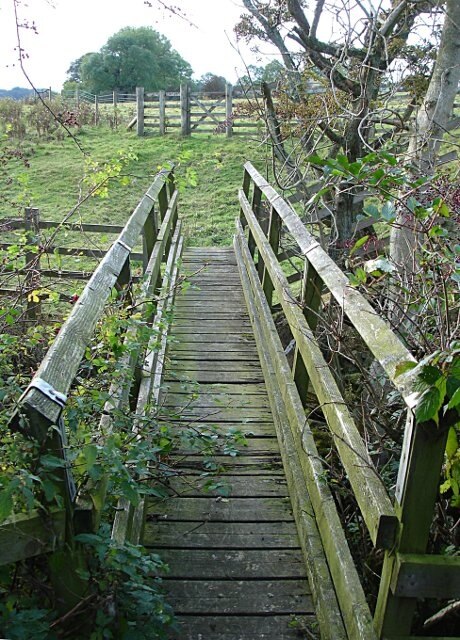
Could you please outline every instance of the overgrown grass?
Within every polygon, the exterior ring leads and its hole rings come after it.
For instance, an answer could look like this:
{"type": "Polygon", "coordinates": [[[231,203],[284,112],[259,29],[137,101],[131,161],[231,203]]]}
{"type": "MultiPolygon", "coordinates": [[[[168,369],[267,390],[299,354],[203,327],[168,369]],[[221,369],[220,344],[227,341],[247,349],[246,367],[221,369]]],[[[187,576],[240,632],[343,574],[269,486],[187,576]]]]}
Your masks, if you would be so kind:
{"type": "MultiPolygon", "coordinates": [[[[266,163],[265,148],[255,139],[239,137],[227,139],[223,136],[200,134],[185,139],[175,135],[138,137],[135,133],[124,130],[115,131],[102,127],[84,127],[76,135],[84,150],[101,165],[128,152],[134,153],[138,159],[128,163],[121,173],[131,178],[129,184],[123,185],[118,180],[111,180],[107,198],[91,197],[81,205],[71,219],[76,221],[123,224],[160,168],[170,161],[177,163],[177,174],[180,191],[180,212],[184,220],[189,243],[198,246],[227,245],[231,243],[234,227],[234,220],[238,213],[237,192],[242,180],[244,162],[251,159],[262,171],[266,163]]],[[[25,168],[19,160],[9,164],[8,172],[12,180],[4,189],[4,198],[0,204],[0,218],[17,216],[24,206],[39,207],[41,219],[62,220],[88,190],[88,185],[83,182],[86,164],[85,156],[71,138],[60,141],[25,141],[18,146],[30,163],[30,168],[25,168]]]]}

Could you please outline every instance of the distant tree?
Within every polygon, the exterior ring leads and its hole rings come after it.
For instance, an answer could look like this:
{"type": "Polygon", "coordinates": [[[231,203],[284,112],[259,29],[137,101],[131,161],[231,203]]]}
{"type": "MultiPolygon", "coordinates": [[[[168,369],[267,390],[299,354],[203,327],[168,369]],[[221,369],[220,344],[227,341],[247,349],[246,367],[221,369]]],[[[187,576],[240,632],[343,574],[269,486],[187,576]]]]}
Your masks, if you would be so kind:
{"type": "Polygon", "coordinates": [[[243,88],[246,88],[253,85],[257,86],[262,82],[273,83],[278,81],[286,72],[286,70],[282,63],[275,59],[265,66],[248,65],[246,74],[238,79],[238,85],[243,88]]]}
{"type": "Polygon", "coordinates": [[[216,75],[212,73],[206,73],[200,78],[199,83],[199,90],[203,92],[216,93],[225,93],[227,81],[224,77],[216,75]]]}
{"type": "Polygon", "coordinates": [[[69,80],[79,82],[86,89],[94,93],[116,90],[130,94],[135,91],[136,86],[142,86],[149,91],[162,89],[177,88],[181,81],[190,79],[193,68],[172,47],[170,41],[164,36],[149,27],[125,27],[111,37],[99,52],[85,54],[71,64],[68,71],[69,80]]]}

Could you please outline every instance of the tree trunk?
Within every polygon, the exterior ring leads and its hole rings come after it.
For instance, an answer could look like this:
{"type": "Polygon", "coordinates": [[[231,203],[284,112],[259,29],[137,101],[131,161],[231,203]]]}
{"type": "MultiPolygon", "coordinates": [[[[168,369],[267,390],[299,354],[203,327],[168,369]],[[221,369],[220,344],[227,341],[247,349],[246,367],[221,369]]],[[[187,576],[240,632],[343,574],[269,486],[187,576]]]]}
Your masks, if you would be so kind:
{"type": "MultiPolygon", "coordinates": [[[[447,0],[445,17],[438,54],[430,83],[422,105],[419,110],[408,148],[408,159],[413,164],[415,175],[433,175],[437,155],[451,115],[460,79],[460,2],[456,0],[447,0]]],[[[418,243],[418,237],[416,221],[406,209],[401,207],[391,231],[390,242],[390,256],[405,283],[409,281],[416,265],[416,251],[418,243]]]]}

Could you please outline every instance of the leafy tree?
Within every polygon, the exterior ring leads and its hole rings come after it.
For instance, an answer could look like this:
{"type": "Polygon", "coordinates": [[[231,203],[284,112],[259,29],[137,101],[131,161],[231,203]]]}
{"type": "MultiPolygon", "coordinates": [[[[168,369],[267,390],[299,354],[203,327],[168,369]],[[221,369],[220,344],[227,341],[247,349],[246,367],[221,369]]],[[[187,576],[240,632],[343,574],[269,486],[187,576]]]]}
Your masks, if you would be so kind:
{"type": "Polygon", "coordinates": [[[137,86],[142,86],[149,91],[172,88],[177,88],[180,82],[191,77],[192,67],[172,47],[168,39],[149,27],[125,27],[111,37],[99,52],[86,54],[72,63],[68,71],[70,80],[80,81],[87,90],[96,93],[115,90],[132,94],[137,86]]]}
{"type": "Polygon", "coordinates": [[[247,74],[246,74],[239,78],[238,83],[240,87],[245,88],[254,85],[260,84],[261,82],[274,83],[281,79],[285,73],[285,69],[282,63],[278,60],[274,59],[265,66],[249,65],[247,67],[247,74]]]}
{"type": "Polygon", "coordinates": [[[223,77],[212,73],[207,73],[202,76],[198,82],[199,90],[204,92],[215,93],[225,93],[226,89],[227,80],[223,77]]]}
{"type": "MultiPolygon", "coordinates": [[[[410,101],[407,110],[396,117],[394,107],[381,103],[381,89],[391,78],[390,70],[397,65],[405,67],[405,75],[414,74],[413,50],[408,45],[409,36],[415,34],[424,14],[432,13],[435,26],[439,25],[439,9],[432,11],[436,3],[411,0],[357,3],[352,12],[349,4],[336,0],[326,3],[322,0],[242,0],[245,10],[236,29],[238,37],[246,40],[267,42],[277,47],[287,73],[282,114],[278,113],[267,84],[264,88],[266,120],[274,145],[274,152],[294,183],[301,184],[306,181],[298,144],[294,158],[283,143],[286,135],[285,122],[300,123],[294,135],[301,136],[301,148],[307,155],[314,148],[334,157],[341,153],[351,165],[359,158],[406,131],[409,120],[417,106],[417,99],[410,101]],[[324,94],[320,97],[312,97],[306,88],[312,79],[323,84],[324,94]],[[321,39],[322,30],[330,28],[331,20],[335,25],[331,40],[321,39]],[[412,58],[409,65],[407,55],[412,58]]],[[[347,181],[336,181],[334,206],[335,218],[332,253],[337,259],[353,233],[357,212],[353,203],[355,194],[347,181]]],[[[416,58],[426,58],[418,52],[416,58]]]]}

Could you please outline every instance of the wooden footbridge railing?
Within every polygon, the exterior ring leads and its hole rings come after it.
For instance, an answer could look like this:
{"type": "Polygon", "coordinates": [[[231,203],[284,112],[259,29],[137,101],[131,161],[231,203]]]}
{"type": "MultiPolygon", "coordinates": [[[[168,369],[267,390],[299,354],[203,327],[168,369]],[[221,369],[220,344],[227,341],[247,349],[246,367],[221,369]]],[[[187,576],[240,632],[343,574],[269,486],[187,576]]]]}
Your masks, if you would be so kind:
{"type": "MultiPolygon", "coordinates": [[[[100,429],[109,425],[111,409],[134,407],[137,419],[155,405],[173,410],[172,427],[185,435],[190,426],[201,437],[215,437],[226,429],[242,429],[248,437],[247,448],[241,456],[219,457],[220,472],[231,485],[228,499],[203,494],[199,486],[202,461],[186,447],[177,453],[176,476],[171,478],[171,501],[136,506],[120,501],[114,519],[113,536],[116,541],[132,540],[165,553],[172,570],[164,582],[179,613],[179,639],[299,638],[298,615],[316,620],[321,638],[359,640],[409,638],[418,599],[446,600],[460,597],[460,559],[426,554],[448,431],[414,422],[414,410],[419,397],[415,383],[417,368],[399,375],[402,363],[417,363],[390,328],[307,231],[294,211],[248,162],[245,167],[233,253],[230,249],[186,251],[182,267],[194,285],[178,297],[172,328],[173,342],[167,348],[165,323],[174,295],[178,260],[182,247],[172,172],[160,173],[88,284],[19,404],[10,424],[43,442],[43,450],[65,458],[66,440],[61,413],[82,356],[113,287],[130,287],[129,255],[141,232],[144,244],[144,274],[140,308],[158,346],[129,356],[126,381],[113,386],[100,429]],[[395,498],[391,500],[366,448],[366,443],[328,363],[335,357],[318,341],[316,330],[325,299],[355,331],[407,406],[407,420],[395,498]],[[384,557],[376,611],[371,611],[352,558],[310,422],[306,399],[311,397],[321,411],[373,545],[384,557]],[[275,304],[290,328],[295,346],[293,362],[289,363],[272,317],[275,304]],[[294,253],[303,273],[300,290],[294,293],[282,263],[294,253]],[[162,290],[156,310],[143,303],[162,290]],[[284,251],[279,242],[289,237],[290,252],[284,251]],[[166,384],[161,384],[166,361],[166,384]]],[[[99,497],[90,504],[76,498],[70,469],[64,466],[59,484],[63,507],[51,510],[46,521],[37,513],[16,516],[0,528],[2,564],[72,545],[74,532],[97,530],[105,489],[104,482],[90,490],[99,497]]]]}

